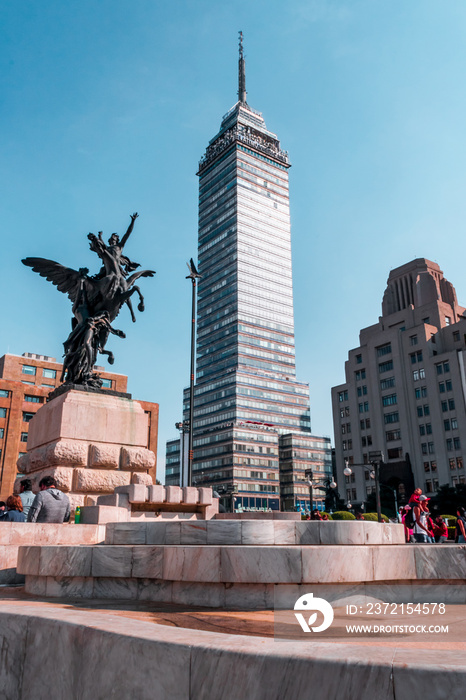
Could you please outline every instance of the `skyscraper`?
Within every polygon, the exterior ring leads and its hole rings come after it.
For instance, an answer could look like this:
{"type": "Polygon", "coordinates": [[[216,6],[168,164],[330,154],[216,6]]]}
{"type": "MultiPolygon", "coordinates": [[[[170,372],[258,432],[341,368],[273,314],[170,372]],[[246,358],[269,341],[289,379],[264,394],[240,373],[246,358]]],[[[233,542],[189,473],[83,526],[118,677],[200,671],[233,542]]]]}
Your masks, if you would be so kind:
{"type": "MultiPolygon", "coordinates": [[[[336,458],[339,484],[347,483],[340,491],[352,504],[361,504],[375,489],[367,469],[354,469],[350,476],[343,476],[345,461],[357,464],[368,463],[371,451],[383,451],[384,463],[381,469],[381,482],[397,491],[398,503],[408,498],[415,486],[434,494],[444,483],[453,486],[466,483],[464,463],[466,451],[466,309],[458,304],[455,289],[435,263],[421,257],[390,271],[382,304],[382,314],[377,323],[361,330],[359,347],[350,350],[345,365],[345,383],[332,389],[332,395],[336,458]]],[[[391,498],[390,489],[383,489],[384,494],[391,498]]]]}
{"type": "MultiPolygon", "coordinates": [[[[199,281],[197,335],[197,372],[194,405],[194,452],[193,475],[204,483],[214,483],[237,488],[237,504],[250,508],[278,508],[279,482],[279,435],[294,433],[310,439],[309,386],[296,380],[288,177],[289,161],[276,135],[268,130],[261,114],[250,107],[246,100],[245,66],[241,33],[238,72],[238,100],[222,119],[220,130],[210,142],[199,164],[199,271],[203,278],[199,281]]],[[[169,443],[173,462],[167,461],[167,483],[171,482],[170,468],[177,463],[176,441],[169,443]]],[[[297,493],[308,493],[300,475],[297,493]]]]}

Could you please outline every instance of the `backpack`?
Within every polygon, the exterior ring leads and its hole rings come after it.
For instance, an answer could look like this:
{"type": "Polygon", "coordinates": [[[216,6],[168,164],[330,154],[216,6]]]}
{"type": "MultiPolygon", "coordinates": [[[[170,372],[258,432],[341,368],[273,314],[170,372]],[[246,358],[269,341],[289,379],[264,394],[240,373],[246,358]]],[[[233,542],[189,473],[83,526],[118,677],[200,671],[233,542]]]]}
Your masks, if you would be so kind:
{"type": "Polygon", "coordinates": [[[414,525],[414,509],[413,507],[408,510],[405,518],[404,525],[409,529],[413,529],[414,525]]]}

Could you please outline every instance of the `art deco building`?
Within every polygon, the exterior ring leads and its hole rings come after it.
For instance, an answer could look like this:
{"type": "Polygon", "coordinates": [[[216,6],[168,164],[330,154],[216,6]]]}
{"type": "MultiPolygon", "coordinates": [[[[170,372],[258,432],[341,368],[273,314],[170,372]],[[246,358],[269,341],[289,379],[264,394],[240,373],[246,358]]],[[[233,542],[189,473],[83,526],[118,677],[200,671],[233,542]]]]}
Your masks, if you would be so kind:
{"type": "Polygon", "coordinates": [[[416,485],[428,493],[435,493],[439,485],[465,483],[464,456],[466,452],[466,326],[465,309],[458,305],[454,286],[445,279],[438,265],[425,259],[417,259],[391,271],[382,303],[382,315],[376,324],[360,331],[360,347],[350,350],[345,367],[346,383],[332,389],[333,416],[335,433],[337,475],[341,494],[353,503],[361,503],[374,488],[367,470],[355,468],[352,475],[346,478],[346,490],[340,487],[345,481],[343,470],[346,458],[351,464],[368,462],[370,451],[382,450],[385,463],[381,470],[381,481],[397,489],[400,502],[416,485]]]}
{"type": "MultiPolygon", "coordinates": [[[[9,354],[0,357],[0,500],[5,500],[12,492],[14,481],[18,475],[16,463],[19,456],[26,452],[29,424],[37,411],[47,400],[48,394],[60,385],[63,366],[52,357],[30,353],[25,353],[21,356],[9,354]]],[[[149,402],[139,401],[144,410],[148,414],[149,426],[147,447],[157,454],[158,404],[149,402]]],[[[103,388],[117,392],[126,393],[128,376],[107,372],[101,367],[96,367],[103,380],[103,388]]],[[[150,472],[155,482],[156,476],[156,465],[150,472]]]]}
{"type": "MultiPolygon", "coordinates": [[[[275,134],[268,130],[261,114],[250,107],[246,100],[244,60],[240,43],[238,101],[223,118],[219,131],[210,142],[199,166],[199,273],[197,340],[197,378],[194,403],[194,478],[221,487],[235,485],[238,491],[237,507],[278,509],[280,488],[279,451],[280,435],[297,432],[308,445],[309,454],[315,441],[327,444],[326,463],[331,468],[330,442],[310,435],[309,386],[296,380],[288,177],[289,161],[275,134]]],[[[167,445],[167,483],[179,483],[179,440],[167,445]]],[[[309,489],[303,484],[304,472],[286,482],[291,497],[305,497],[309,489]]],[[[185,392],[184,416],[188,417],[188,396],[185,392]]],[[[324,459],[314,468],[324,469],[324,459]]]]}

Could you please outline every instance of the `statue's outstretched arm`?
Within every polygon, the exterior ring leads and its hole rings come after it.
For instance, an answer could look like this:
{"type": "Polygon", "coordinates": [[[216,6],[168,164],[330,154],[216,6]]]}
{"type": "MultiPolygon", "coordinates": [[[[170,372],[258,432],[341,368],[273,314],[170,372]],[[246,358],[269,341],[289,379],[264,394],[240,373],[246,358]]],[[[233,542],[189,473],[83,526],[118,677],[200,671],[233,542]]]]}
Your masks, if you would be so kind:
{"type": "Polygon", "coordinates": [[[131,215],[131,222],[126,232],[121,240],[120,245],[121,248],[123,248],[132,232],[136,218],[138,218],[138,213],[135,213],[131,215]]]}

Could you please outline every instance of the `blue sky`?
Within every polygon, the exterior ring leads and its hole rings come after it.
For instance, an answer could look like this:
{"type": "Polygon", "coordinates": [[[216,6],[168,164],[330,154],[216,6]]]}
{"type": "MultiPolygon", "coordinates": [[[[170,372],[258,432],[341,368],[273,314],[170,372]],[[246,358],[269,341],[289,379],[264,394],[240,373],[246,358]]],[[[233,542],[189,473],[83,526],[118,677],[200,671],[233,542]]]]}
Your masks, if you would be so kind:
{"type": "Polygon", "coordinates": [[[30,352],[60,357],[71,314],[69,299],[19,263],[23,256],[39,256],[97,271],[95,255],[88,250],[87,232],[124,232],[133,211],[141,213],[127,251],[130,257],[157,271],[155,279],[142,280],[147,309],[133,325],[125,309],[117,321],[128,337],[108,343],[116,355],[115,371],[128,374],[133,397],[160,402],[159,466],[163,468],[165,439],[176,436],[174,423],[180,419],[182,390],[189,380],[190,285],[185,279],[187,261],[197,251],[197,163],[225,113],[237,99],[237,30],[244,31],[249,104],[263,112],[268,128],[277,133],[292,162],[290,180],[298,379],[310,382],[313,432],[333,436],[329,387],[344,381],[344,363],[349,349],[358,345],[358,330],[377,321],[389,270],[418,256],[435,260],[457,289],[459,303],[466,304],[464,269],[464,228],[466,217],[465,127],[466,5],[463,0],[287,0],[216,2],[209,0],[79,0],[3,0],[1,7],[0,173],[2,234],[0,287],[2,317],[0,354],[30,352]]]}

